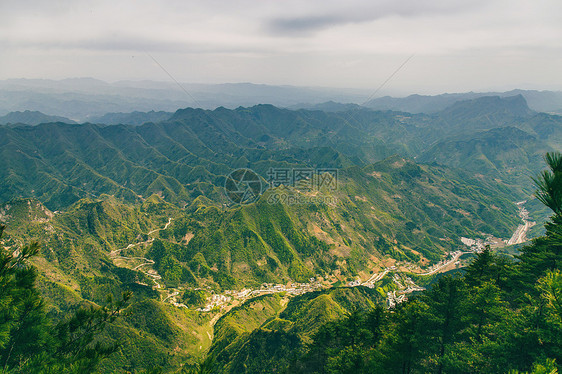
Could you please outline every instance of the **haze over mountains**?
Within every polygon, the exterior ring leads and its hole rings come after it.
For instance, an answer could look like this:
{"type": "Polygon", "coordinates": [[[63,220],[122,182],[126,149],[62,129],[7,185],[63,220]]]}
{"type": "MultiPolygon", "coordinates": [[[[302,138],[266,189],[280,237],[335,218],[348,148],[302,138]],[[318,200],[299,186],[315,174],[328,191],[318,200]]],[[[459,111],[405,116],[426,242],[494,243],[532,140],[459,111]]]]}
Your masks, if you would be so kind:
{"type": "MultiPolygon", "coordinates": [[[[12,175],[3,181],[2,195],[6,199],[20,191],[51,194],[53,190],[41,192],[43,183],[36,184],[41,178],[22,184],[15,181],[26,177],[16,168],[10,168],[10,162],[33,164],[21,171],[46,176],[43,171],[51,170],[59,175],[56,180],[62,189],[73,188],[76,198],[99,192],[80,187],[77,180],[69,184],[61,173],[65,169],[51,162],[62,162],[52,156],[60,152],[66,158],[80,160],[79,165],[90,165],[98,175],[102,166],[109,171],[105,160],[110,153],[117,156],[106,161],[114,163],[121,159],[144,173],[154,169],[161,178],[173,177],[181,171],[182,179],[173,182],[178,185],[168,197],[181,195],[179,188],[192,180],[220,185],[217,178],[234,165],[259,169],[260,161],[281,157],[290,162],[299,162],[293,150],[308,149],[307,166],[348,167],[352,165],[364,166],[397,153],[413,158],[458,167],[457,154],[467,147],[458,144],[451,148],[457,138],[472,139],[471,154],[462,154],[464,164],[472,162],[477,166],[464,165],[470,170],[502,179],[507,184],[514,183],[528,191],[531,182],[525,179],[539,170],[541,153],[562,145],[561,116],[532,112],[521,95],[506,98],[486,97],[458,102],[440,112],[431,115],[373,111],[366,109],[338,112],[281,109],[270,105],[260,105],[249,108],[205,110],[199,109],[182,109],[173,114],[162,112],[134,113],[127,115],[105,115],[107,123],[146,124],[139,127],[102,127],[90,124],[76,125],[51,124],[30,128],[2,128],[2,142],[7,161],[3,164],[4,175],[12,175]],[[489,137],[495,142],[504,142],[498,147],[489,147],[489,137]],[[90,149],[103,157],[99,160],[86,152],[90,149]],[[328,162],[321,159],[331,152],[335,157],[328,162]],[[149,161],[148,157],[155,157],[158,161],[149,161]],[[443,151],[448,146],[451,152],[443,151]]],[[[146,196],[146,190],[124,185],[131,182],[129,174],[111,176],[101,171],[108,179],[114,195],[118,189],[146,196]]]]}
{"type": "Polygon", "coordinates": [[[396,110],[414,113],[433,113],[442,110],[458,101],[468,100],[486,96],[494,96],[505,97],[518,95],[522,95],[526,100],[530,108],[536,111],[545,112],[562,113],[562,92],[558,91],[547,91],[525,90],[517,89],[505,92],[482,92],[478,93],[474,92],[449,94],[448,93],[432,96],[414,94],[404,98],[398,98],[387,96],[374,99],[364,104],[364,105],[373,109],[384,110],[396,110]]]}
{"type": "MultiPolygon", "coordinates": [[[[182,83],[182,88],[172,82],[140,81],[123,81],[110,83],[90,78],[75,78],[62,80],[22,79],[12,79],[0,81],[0,116],[10,112],[30,110],[42,112],[46,114],[63,116],[79,122],[91,121],[107,113],[163,111],[172,112],[184,107],[197,107],[212,109],[221,106],[234,109],[239,106],[250,106],[266,103],[281,107],[313,109],[316,105],[328,102],[358,104],[376,110],[390,110],[414,113],[434,113],[442,110],[456,102],[486,96],[496,96],[505,97],[521,94],[527,101],[531,109],[542,112],[562,113],[562,92],[548,91],[514,90],[506,92],[458,93],[432,96],[416,95],[401,98],[386,96],[367,101],[373,92],[368,90],[314,87],[279,86],[245,83],[217,84],[215,85],[182,83]]],[[[332,111],[352,108],[352,106],[331,105],[327,103],[315,109],[332,111]]]]}
{"type": "Polygon", "coordinates": [[[53,116],[47,115],[38,111],[31,111],[27,110],[23,112],[15,111],[17,112],[11,112],[5,115],[0,117],[0,124],[9,124],[14,125],[19,124],[34,125],[38,125],[42,123],[59,122],[64,123],[75,124],[76,122],[64,117],[58,116],[53,116]]]}
{"type": "Polygon", "coordinates": [[[55,113],[83,122],[94,116],[100,116],[109,112],[158,111],[173,111],[185,107],[215,108],[221,106],[232,108],[267,103],[284,107],[306,102],[318,103],[330,100],[342,102],[351,102],[360,101],[362,97],[369,97],[366,91],[319,88],[305,88],[289,86],[273,86],[245,83],[212,85],[206,84],[182,84],[188,94],[174,83],[146,81],[126,81],[111,83],[89,78],[77,78],[58,81],[46,80],[13,79],[0,81],[0,114],[20,110],[35,110],[47,113],[55,113]]]}

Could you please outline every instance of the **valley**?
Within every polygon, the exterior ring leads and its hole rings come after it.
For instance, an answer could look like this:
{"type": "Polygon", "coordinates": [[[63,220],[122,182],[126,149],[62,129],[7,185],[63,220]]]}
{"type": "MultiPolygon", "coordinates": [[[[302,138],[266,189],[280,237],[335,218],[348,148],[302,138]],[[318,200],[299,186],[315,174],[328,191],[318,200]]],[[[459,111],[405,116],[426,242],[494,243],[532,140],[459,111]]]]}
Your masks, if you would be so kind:
{"type": "MultiPolygon", "coordinates": [[[[407,295],[413,292],[420,292],[426,289],[415,284],[408,274],[424,277],[447,272],[451,270],[461,268],[460,260],[461,256],[468,254],[475,254],[481,252],[484,245],[497,244],[493,242],[485,242],[468,239],[463,241],[470,247],[469,251],[457,250],[448,254],[446,258],[431,266],[427,269],[421,269],[418,265],[404,261],[375,272],[375,269],[365,269],[372,274],[367,280],[358,279],[348,282],[343,286],[352,287],[363,286],[371,288],[377,288],[377,284],[390,273],[397,289],[386,292],[387,306],[391,308],[407,300],[407,295]]],[[[305,293],[328,289],[342,283],[336,276],[330,274],[324,277],[317,275],[306,283],[270,284],[265,283],[256,289],[244,288],[240,290],[226,290],[221,293],[214,293],[209,286],[210,295],[203,306],[195,309],[200,312],[212,312],[215,316],[210,322],[212,326],[220,317],[241,304],[256,297],[278,293],[289,296],[301,295],[305,293]]],[[[117,266],[128,268],[135,271],[140,271],[149,277],[160,294],[160,301],[170,303],[176,307],[189,308],[188,306],[177,301],[177,297],[185,291],[182,287],[169,289],[157,282],[163,278],[151,267],[156,263],[152,260],[144,257],[131,257],[119,256],[122,250],[148,245],[154,241],[153,234],[167,229],[173,221],[170,217],[164,227],[148,232],[149,240],[138,243],[130,244],[125,248],[110,251],[110,257],[117,266]],[[139,260],[144,262],[137,265],[139,260]]],[[[527,241],[526,233],[536,222],[529,222],[529,212],[524,208],[525,201],[516,203],[519,209],[518,215],[524,221],[524,225],[518,226],[510,239],[502,241],[507,245],[520,244],[527,241]]],[[[203,289],[197,288],[187,288],[196,291],[203,289]]],[[[145,286],[148,284],[138,283],[145,286]]]]}
{"type": "MultiPolygon", "coordinates": [[[[122,371],[124,367],[147,368],[147,362],[158,362],[169,371],[219,355],[225,368],[243,365],[244,342],[260,341],[259,334],[288,334],[287,339],[310,339],[323,324],[342,318],[357,306],[368,310],[378,305],[395,312],[429,292],[439,280],[468,266],[489,245],[495,253],[530,241],[549,216],[530,196],[534,188],[526,176],[541,169],[543,152],[562,145],[562,118],[531,111],[521,97],[472,99],[431,115],[376,111],[352,107],[343,112],[280,109],[267,104],[248,108],[204,110],[188,108],[172,113],[148,113],[155,121],[142,123],[143,113],[133,113],[134,125],[49,123],[32,126],[0,126],[0,150],[5,160],[0,166],[0,223],[7,225],[2,245],[12,251],[34,241],[41,243],[40,255],[30,261],[38,270],[38,287],[46,301],[46,310],[56,319],[63,319],[69,309],[85,303],[101,307],[124,292],[132,292],[132,302],[125,316],[103,333],[103,341],[123,340],[127,347],[101,366],[103,372],[122,371]],[[252,169],[262,186],[257,201],[238,205],[225,194],[226,176],[238,169],[252,169]],[[272,171],[281,179],[271,179],[272,171]]],[[[111,120],[128,117],[110,115],[111,120]]]]}

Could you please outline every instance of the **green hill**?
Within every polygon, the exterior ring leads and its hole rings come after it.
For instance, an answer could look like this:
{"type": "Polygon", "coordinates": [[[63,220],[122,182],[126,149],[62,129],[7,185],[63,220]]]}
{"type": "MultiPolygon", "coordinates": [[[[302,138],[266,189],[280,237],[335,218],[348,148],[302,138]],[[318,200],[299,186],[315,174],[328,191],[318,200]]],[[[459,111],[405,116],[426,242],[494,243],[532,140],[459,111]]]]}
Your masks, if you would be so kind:
{"type": "Polygon", "coordinates": [[[58,122],[70,124],[76,124],[76,122],[65,117],[57,116],[47,115],[38,111],[31,111],[27,110],[22,112],[20,111],[11,112],[3,116],[0,116],[0,124],[22,125],[30,125],[34,126],[43,123],[54,123],[58,122]]]}
{"type": "Polygon", "coordinates": [[[231,311],[220,319],[215,326],[215,338],[209,352],[209,361],[213,363],[215,373],[237,373],[242,372],[253,373],[282,371],[303,351],[313,335],[322,325],[341,318],[357,309],[370,309],[380,302],[379,296],[374,290],[358,287],[356,288],[337,288],[326,291],[315,292],[296,297],[288,301],[277,295],[256,298],[231,311]]]}
{"type": "Polygon", "coordinates": [[[113,125],[123,124],[130,125],[141,125],[148,122],[158,122],[167,120],[171,117],[173,113],[161,111],[155,112],[156,111],[142,112],[136,111],[129,113],[107,113],[102,116],[88,118],[88,122],[100,124],[113,125]]]}
{"type": "Polygon", "coordinates": [[[506,183],[524,187],[529,194],[529,187],[532,175],[536,175],[540,171],[543,155],[552,148],[533,135],[514,127],[502,127],[475,134],[468,138],[462,136],[441,141],[420,156],[417,160],[424,163],[436,163],[462,169],[491,178],[499,179],[506,183]]]}
{"type": "MultiPolygon", "coordinates": [[[[520,97],[509,99],[485,98],[458,104],[449,110],[431,116],[360,110],[327,113],[315,110],[287,110],[264,104],[250,108],[205,110],[188,108],[178,111],[167,120],[138,126],[53,123],[21,127],[0,126],[0,223],[7,224],[3,245],[12,251],[31,241],[41,242],[41,254],[32,261],[39,273],[37,285],[46,300],[49,314],[58,320],[81,304],[103,305],[108,294],[117,299],[124,290],[135,293],[130,312],[104,332],[103,340],[122,340],[126,346],[102,366],[102,372],[131,371],[157,366],[173,371],[183,364],[193,365],[203,359],[210,346],[213,357],[233,371],[240,370],[251,351],[261,352],[255,358],[273,364],[276,357],[285,360],[286,347],[302,347],[321,324],[379,300],[381,293],[361,288],[333,290],[291,298],[280,293],[244,303],[244,298],[232,298],[217,306],[197,311],[212,299],[250,288],[256,290],[264,283],[281,285],[321,278],[326,286],[368,277],[395,262],[421,270],[441,260],[449,252],[465,248],[460,237],[508,239],[520,223],[516,202],[529,198],[527,175],[542,167],[541,153],[560,144],[560,117],[531,113],[520,97]],[[258,200],[248,205],[234,205],[224,193],[226,175],[238,168],[250,168],[259,175],[264,187],[258,200]],[[311,178],[265,189],[272,169],[291,172],[295,170],[316,171],[311,178]],[[321,169],[338,170],[334,187],[320,186],[321,169]],[[270,346],[276,354],[266,357],[270,346]]],[[[385,278],[387,290],[393,281],[385,278]]]]}

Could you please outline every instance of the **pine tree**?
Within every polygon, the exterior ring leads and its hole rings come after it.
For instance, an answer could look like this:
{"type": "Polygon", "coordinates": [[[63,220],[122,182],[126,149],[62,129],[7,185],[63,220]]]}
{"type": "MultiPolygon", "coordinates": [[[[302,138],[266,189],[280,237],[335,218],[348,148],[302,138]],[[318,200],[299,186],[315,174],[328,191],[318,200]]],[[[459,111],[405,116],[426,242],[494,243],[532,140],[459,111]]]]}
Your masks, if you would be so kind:
{"type": "Polygon", "coordinates": [[[538,178],[533,178],[534,181],[538,189],[535,195],[542,203],[548,207],[557,215],[562,214],[562,154],[559,152],[550,152],[545,155],[545,160],[549,169],[540,173],[538,178]]]}
{"type": "Polygon", "coordinates": [[[429,344],[428,329],[427,321],[429,313],[429,309],[428,305],[415,299],[406,303],[400,305],[394,312],[383,339],[381,343],[380,358],[374,362],[373,372],[387,373],[385,372],[408,374],[420,371],[422,358],[427,357],[429,344]]]}
{"type": "Polygon", "coordinates": [[[527,246],[522,249],[522,254],[514,275],[516,284],[514,288],[519,289],[519,298],[521,299],[526,292],[536,296],[538,292],[534,285],[535,281],[539,278],[543,276],[549,271],[553,271],[560,268],[562,264],[562,154],[558,152],[546,153],[545,159],[550,170],[543,171],[538,178],[534,179],[537,189],[535,194],[539,200],[552,210],[554,214],[545,225],[546,232],[544,236],[534,239],[532,244],[527,246]]]}
{"type": "Polygon", "coordinates": [[[463,322],[461,316],[461,312],[462,302],[466,296],[462,279],[446,276],[439,279],[438,283],[430,290],[423,295],[422,299],[428,306],[428,342],[431,347],[432,353],[429,363],[428,369],[434,369],[436,373],[441,374],[443,371],[443,364],[442,360],[450,346],[453,344],[458,334],[463,327],[463,322]]]}
{"type": "MultiPolygon", "coordinates": [[[[28,373],[32,372],[51,373],[70,373],[93,372],[100,360],[115,351],[118,346],[114,343],[103,343],[96,339],[107,324],[113,322],[122,312],[126,306],[131,294],[127,293],[123,295],[123,299],[116,302],[108,298],[108,305],[102,307],[94,306],[79,309],[57,325],[47,317],[43,299],[35,285],[37,274],[35,269],[27,261],[38,253],[40,247],[36,242],[12,253],[0,245],[0,362],[3,372],[28,373]]],[[[5,227],[0,225],[0,239],[5,227]]]]}
{"type": "MultiPolygon", "coordinates": [[[[5,370],[26,360],[29,356],[39,354],[49,339],[48,331],[49,325],[45,312],[44,303],[40,295],[34,286],[37,275],[35,269],[28,264],[27,260],[38,252],[39,245],[34,243],[12,253],[1,246],[0,247],[0,363],[5,370]]],[[[0,239],[5,228],[0,225],[0,239]]]]}

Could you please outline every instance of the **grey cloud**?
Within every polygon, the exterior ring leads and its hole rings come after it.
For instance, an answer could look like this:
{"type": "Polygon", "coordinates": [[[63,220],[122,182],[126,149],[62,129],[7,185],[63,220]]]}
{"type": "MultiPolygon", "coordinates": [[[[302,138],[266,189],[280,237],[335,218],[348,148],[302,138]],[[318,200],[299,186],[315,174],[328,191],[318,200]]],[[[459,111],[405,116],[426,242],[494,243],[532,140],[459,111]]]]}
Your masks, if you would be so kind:
{"type": "Polygon", "coordinates": [[[196,1],[174,0],[97,0],[93,2],[70,0],[0,0],[0,78],[33,77],[92,76],[111,80],[115,79],[160,78],[162,72],[147,58],[131,67],[130,55],[140,55],[146,50],[185,80],[224,82],[248,81],[279,84],[357,86],[377,86],[412,52],[417,57],[391,81],[393,87],[446,87],[475,89],[482,84],[513,84],[524,81],[561,86],[560,64],[562,56],[560,48],[562,4],[560,0],[533,2],[522,0],[248,0],[231,1],[221,0],[196,1]]]}
{"type": "Polygon", "coordinates": [[[262,46],[250,47],[242,47],[238,45],[217,45],[204,43],[184,42],[176,42],[168,41],[163,38],[159,40],[155,39],[150,39],[143,36],[104,36],[93,38],[88,37],[75,40],[22,41],[14,42],[0,39],[0,48],[12,48],[16,47],[20,49],[25,48],[38,51],[51,49],[65,51],[80,50],[96,52],[154,52],[171,53],[210,54],[216,53],[225,54],[235,54],[264,53],[275,52],[275,47],[267,48],[262,46]]]}
{"type": "Polygon", "coordinates": [[[309,10],[309,14],[296,16],[284,16],[268,19],[263,26],[266,31],[274,35],[298,35],[305,36],[321,30],[336,26],[374,21],[391,16],[413,17],[426,16],[430,14],[446,14],[460,12],[472,8],[481,6],[483,2],[479,0],[471,2],[461,1],[444,1],[436,0],[423,2],[414,0],[402,1],[383,0],[374,2],[354,1],[348,2],[345,7],[318,4],[318,9],[309,10]]]}
{"type": "Polygon", "coordinates": [[[109,37],[101,37],[99,38],[84,38],[77,40],[53,40],[31,41],[22,41],[12,42],[8,40],[0,40],[0,46],[7,47],[27,48],[38,50],[48,50],[52,49],[67,50],[74,50],[78,49],[82,50],[99,51],[141,51],[146,50],[167,52],[176,51],[184,51],[190,48],[187,45],[179,43],[173,43],[137,38],[109,37]]]}
{"type": "Polygon", "coordinates": [[[289,18],[273,19],[266,25],[266,29],[273,34],[302,34],[306,35],[312,32],[343,24],[368,21],[371,18],[358,19],[354,19],[351,17],[339,17],[335,15],[330,15],[328,16],[310,16],[294,18],[289,18]]]}

